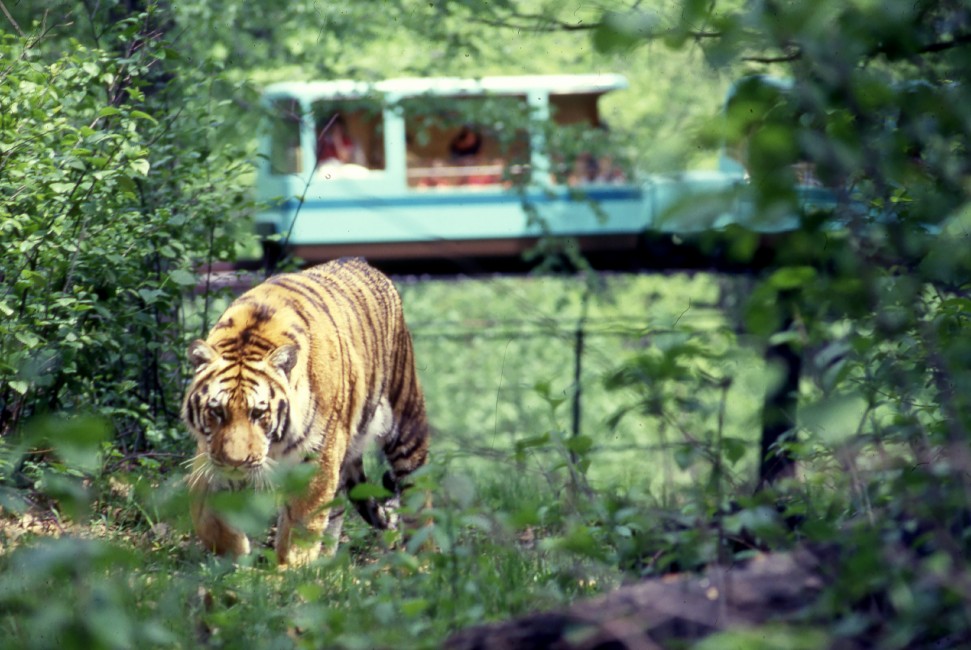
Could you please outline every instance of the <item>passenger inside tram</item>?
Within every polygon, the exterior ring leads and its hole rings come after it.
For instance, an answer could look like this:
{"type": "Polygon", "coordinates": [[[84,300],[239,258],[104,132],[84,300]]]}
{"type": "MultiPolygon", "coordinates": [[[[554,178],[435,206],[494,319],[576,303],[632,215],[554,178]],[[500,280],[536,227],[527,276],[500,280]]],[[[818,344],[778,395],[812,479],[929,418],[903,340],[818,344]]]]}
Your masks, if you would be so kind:
{"type": "Polygon", "coordinates": [[[609,184],[613,185],[629,183],[631,177],[627,161],[618,156],[619,144],[616,137],[612,136],[599,107],[600,93],[582,93],[551,94],[550,105],[553,127],[547,134],[547,144],[551,166],[551,182],[572,187],[609,184]]]}
{"type": "Polygon", "coordinates": [[[415,128],[410,131],[407,141],[408,157],[408,182],[410,186],[423,189],[464,186],[483,186],[501,184],[505,162],[496,139],[488,134],[485,129],[469,123],[453,126],[435,124],[430,120],[414,119],[415,128]]]}
{"type": "Polygon", "coordinates": [[[460,164],[467,164],[474,161],[481,151],[483,140],[481,134],[470,125],[463,125],[460,130],[452,139],[449,146],[449,150],[453,161],[460,164]]]}
{"type": "Polygon", "coordinates": [[[317,173],[330,178],[337,177],[345,178],[366,176],[369,171],[363,149],[352,135],[342,114],[334,113],[331,118],[318,127],[317,146],[317,173]]]}

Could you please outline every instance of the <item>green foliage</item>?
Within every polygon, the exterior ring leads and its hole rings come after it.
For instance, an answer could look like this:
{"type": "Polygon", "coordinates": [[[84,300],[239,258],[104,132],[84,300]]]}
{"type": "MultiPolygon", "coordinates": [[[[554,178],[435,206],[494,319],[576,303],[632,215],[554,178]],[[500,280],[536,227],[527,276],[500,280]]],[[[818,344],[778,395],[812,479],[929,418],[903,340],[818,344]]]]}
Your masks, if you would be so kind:
{"type": "Polygon", "coordinates": [[[776,246],[775,268],[756,279],[743,310],[745,326],[759,344],[788,345],[804,356],[816,381],[803,383],[794,437],[787,444],[806,468],[800,482],[780,487],[781,495],[807,493],[818,503],[823,499],[813,486],[824,486],[843,513],[819,512],[804,520],[810,537],[843,549],[834,587],[823,599],[825,620],[839,621],[830,629],[838,636],[872,635],[884,647],[915,647],[933,642],[958,643],[969,633],[960,618],[968,599],[957,578],[944,580],[930,565],[946,564],[965,577],[968,556],[966,502],[969,433],[966,294],[968,286],[966,235],[953,227],[967,210],[970,161],[966,144],[971,123],[958,115],[969,98],[966,52],[971,27],[966,10],[954,2],[848,2],[740,4],[705,3],[704,13],[687,12],[640,38],[658,40],[666,29],[696,40],[715,63],[786,77],[784,82],[757,75],[737,84],[726,108],[726,123],[719,135],[749,174],[752,202],[759,214],[798,213],[802,229],[776,246]],[[820,210],[805,200],[807,183],[826,189],[829,204],[820,210]],[[846,532],[838,538],[817,519],[822,517],[846,532]]]}
{"type": "Polygon", "coordinates": [[[754,630],[740,630],[715,634],[694,645],[695,650],[821,650],[832,647],[832,640],[821,631],[792,626],[767,626],[754,630]]]}
{"type": "Polygon", "coordinates": [[[125,56],[71,42],[68,54],[45,60],[36,41],[5,37],[0,45],[0,60],[8,62],[0,74],[0,244],[7,252],[0,263],[0,432],[8,436],[35,413],[97,409],[112,421],[123,446],[144,450],[147,438],[159,443],[173,434],[180,396],[181,352],[187,323],[180,316],[183,296],[198,284],[195,263],[234,256],[236,239],[246,231],[226,217],[245,214],[244,186],[238,178],[243,168],[220,140],[215,122],[226,104],[211,97],[185,94],[192,83],[191,71],[159,88],[159,71],[173,56],[162,41],[142,38],[137,20],[121,23],[111,35],[125,56]]]}
{"type": "MultiPolygon", "coordinates": [[[[959,647],[967,642],[971,366],[968,225],[969,69],[966,62],[971,20],[960,2],[607,2],[577,6],[546,0],[324,3],[294,2],[65,3],[5,3],[13,33],[0,42],[0,388],[0,507],[20,518],[0,529],[0,637],[24,647],[239,646],[332,647],[435,646],[455,627],[557,605],[634,576],[688,570],[806,543],[829,553],[829,587],[793,621],[711,637],[699,647],[826,647],[860,640],[875,647],[959,647]],[[237,143],[253,126],[250,91],[239,80],[299,77],[372,79],[401,74],[470,74],[624,69],[633,89],[604,101],[612,130],[637,170],[680,170],[689,159],[734,158],[749,175],[742,193],[684,206],[698,214],[717,213],[719,201],[744,200],[765,220],[795,215],[800,228],[772,240],[772,268],[745,280],[718,283],[705,276],[611,279],[603,287],[546,278],[402,286],[436,435],[433,466],[419,480],[434,496],[433,526],[401,549],[383,550],[392,541],[349,521],[347,542],[335,559],[282,575],[265,565],[265,547],[238,567],[206,556],[188,540],[185,493],[172,463],[184,343],[211,323],[211,296],[187,299],[196,284],[196,262],[231,258],[245,226],[248,142],[237,143]],[[783,379],[759,359],[767,346],[789,345],[805,359],[797,414],[782,445],[800,463],[797,477],[756,491],[758,401],[783,379]],[[13,533],[36,511],[48,512],[63,539],[45,542],[13,533]],[[585,344],[579,382],[575,378],[578,339],[585,344]],[[78,523],[99,539],[72,537],[78,523]],[[725,86],[742,78],[723,107],[725,86]],[[436,550],[410,553],[429,540],[436,550]]],[[[265,529],[273,499],[228,495],[222,507],[241,527],[265,529]]],[[[729,231],[726,245],[737,263],[756,260],[758,237],[729,231]]],[[[570,133],[552,145],[563,157],[602,145],[570,133]]],[[[381,494],[364,485],[357,496],[381,494]]]]}

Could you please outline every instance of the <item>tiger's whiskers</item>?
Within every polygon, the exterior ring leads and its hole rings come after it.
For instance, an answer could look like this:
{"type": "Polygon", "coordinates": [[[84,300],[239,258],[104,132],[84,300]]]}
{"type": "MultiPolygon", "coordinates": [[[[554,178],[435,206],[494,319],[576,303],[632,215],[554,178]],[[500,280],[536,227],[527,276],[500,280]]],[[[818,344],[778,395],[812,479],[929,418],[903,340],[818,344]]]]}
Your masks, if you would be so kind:
{"type": "Polygon", "coordinates": [[[270,457],[266,457],[261,465],[256,468],[250,475],[251,484],[257,491],[270,491],[274,489],[275,485],[276,461],[270,457]]]}
{"type": "Polygon", "coordinates": [[[186,478],[186,483],[191,490],[204,486],[216,487],[227,482],[239,486],[248,485],[258,491],[272,491],[276,485],[276,461],[270,457],[265,458],[262,464],[247,472],[241,478],[230,478],[222,473],[205,452],[201,452],[181,464],[192,469],[186,478]]]}
{"type": "Polygon", "coordinates": [[[192,469],[186,480],[190,489],[194,489],[206,485],[210,485],[213,483],[215,468],[209,459],[208,454],[204,452],[200,452],[182,464],[192,469]]]}

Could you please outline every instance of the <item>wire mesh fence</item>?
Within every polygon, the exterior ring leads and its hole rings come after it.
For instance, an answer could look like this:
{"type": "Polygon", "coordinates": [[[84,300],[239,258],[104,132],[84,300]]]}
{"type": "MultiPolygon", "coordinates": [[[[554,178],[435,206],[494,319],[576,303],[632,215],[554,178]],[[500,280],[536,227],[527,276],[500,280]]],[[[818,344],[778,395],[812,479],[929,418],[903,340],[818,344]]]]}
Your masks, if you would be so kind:
{"type": "Polygon", "coordinates": [[[527,278],[405,283],[401,285],[439,453],[446,454],[453,467],[492,473],[541,473],[579,463],[593,485],[605,486],[638,486],[657,491],[674,481],[699,480],[727,445],[731,463],[722,469],[727,477],[742,481],[753,477],[758,445],[758,418],[765,381],[760,352],[747,348],[721,298],[723,287],[719,278],[699,274],[692,276],[610,276],[591,284],[587,278],[527,278]]]}

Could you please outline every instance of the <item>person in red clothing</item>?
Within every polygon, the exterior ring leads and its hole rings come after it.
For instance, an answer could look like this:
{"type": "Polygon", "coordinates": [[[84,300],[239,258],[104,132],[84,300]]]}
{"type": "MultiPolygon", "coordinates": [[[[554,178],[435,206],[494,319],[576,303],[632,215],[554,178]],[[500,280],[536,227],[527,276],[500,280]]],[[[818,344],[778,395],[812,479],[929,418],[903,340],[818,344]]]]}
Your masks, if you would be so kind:
{"type": "Polygon", "coordinates": [[[365,165],[363,153],[352,137],[342,116],[338,114],[318,133],[317,152],[317,166],[335,163],[365,165]]]}

